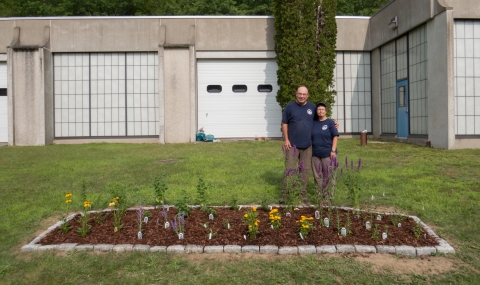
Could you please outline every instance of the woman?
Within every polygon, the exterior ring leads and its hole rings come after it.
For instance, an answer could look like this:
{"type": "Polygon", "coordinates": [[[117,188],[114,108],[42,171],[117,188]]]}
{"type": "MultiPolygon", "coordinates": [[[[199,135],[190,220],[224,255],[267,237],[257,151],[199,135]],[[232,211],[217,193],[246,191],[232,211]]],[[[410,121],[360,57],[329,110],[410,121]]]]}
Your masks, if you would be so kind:
{"type": "Polygon", "coordinates": [[[327,118],[327,113],[326,106],[323,102],[316,105],[316,111],[314,115],[314,120],[312,128],[312,166],[316,185],[322,185],[322,178],[328,167],[331,159],[336,158],[337,150],[337,143],[339,134],[332,119],[327,118]],[[319,165],[321,162],[321,169],[323,173],[319,173],[320,170],[319,165]]]}

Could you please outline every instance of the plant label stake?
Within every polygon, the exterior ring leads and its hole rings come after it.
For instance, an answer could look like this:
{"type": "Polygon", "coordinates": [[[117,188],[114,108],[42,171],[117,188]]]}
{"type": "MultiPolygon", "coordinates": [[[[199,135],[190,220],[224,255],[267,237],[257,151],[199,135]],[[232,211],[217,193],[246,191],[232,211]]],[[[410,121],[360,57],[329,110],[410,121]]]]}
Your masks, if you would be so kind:
{"type": "Polygon", "coordinates": [[[383,232],[382,235],[382,239],[384,239],[384,240],[388,237],[387,233],[383,232]]]}
{"type": "Polygon", "coordinates": [[[138,239],[142,239],[142,233],[140,230],[137,234],[138,239]]]}
{"type": "Polygon", "coordinates": [[[212,233],[209,233],[209,240],[213,239],[212,238],[212,233]]]}
{"type": "Polygon", "coordinates": [[[242,208],[242,205],[240,205],[238,209],[239,212],[242,208]]]}
{"type": "Polygon", "coordinates": [[[326,216],[326,218],[324,218],[324,223],[325,227],[329,227],[329,220],[326,216]]]}
{"type": "Polygon", "coordinates": [[[227,223],[227,229],[230,229],[230,223],[227,223]]]}
{"type": "Polygon", "coordinates": [[[346,234],[346,229],[347,228],[343,227],[341,229],[341,236],[344,236],[345,238],[346,234]]]}
{"type": "Polygon", "coordinates": [[[370,221],[367,221],[365,225],[366,229],[369,230],[371,229],[371,225],[370,221]]]}
{"type": "Polygon", "coordinates": [[[291,217],[291,216],[290,212],[287,212],[286,215],[287,217],[291,217]]]}
{"type": "Polygon", "coordinates": [[[400,223],[399,222],[397,226],[400,227],[401,227],[402,224],[400,223]]]}
{"type": "Polygon", "coordinates": [[[303,241],[304,239],[304,238],[302,234],[303,233],[299,233],[300,236],[303,241]]]}
{"type": "Polygon", "coordinates": [[[275,226],[271,225],[271,228],[274,229],[274,227],[275,226]]]}
{"type": "Polygon", "coordinates": [[[168,221],[164,223],[166,224],[164,225],[165,229],[169,228],[170,224],[168,221]]]}
{"type": "Polygon", "coordinates": [[[272,206],[269,206],[269,210],[271,211],[273,209],[272,206]]]}
{"type": "Polygon", "coordinates": [[[381,215],[377,215],[376,219],[380,221],[381,219],[382,221],[382,216],[381,215]]]}
{"type": "Polygon", "coordinates": [[[144,217],[144,221],[142,222],[147,223],[148,223],[149,218],[148,217],[144,217]]]}
{"type": "Polygon", "coordinates": [[[243,236],[245,240],[247,240],[246,235],[243,236]]]}
{"type": "Polygon", "coordinates": [[[179,239],[183,240],[184,238],[184,234],[183,233],[179,233],[178,235],[179,239]]]}
{"type": "Polygon", "coordinates": [[[320,213],[317,209],[317,211],[315,211],[315,219],[320,219],[320,213]]]}
{"type": "Polygon", "coordinates": [[[209,214],[209,220],[214,220],[214,218],[213,214],[209,214]]]}

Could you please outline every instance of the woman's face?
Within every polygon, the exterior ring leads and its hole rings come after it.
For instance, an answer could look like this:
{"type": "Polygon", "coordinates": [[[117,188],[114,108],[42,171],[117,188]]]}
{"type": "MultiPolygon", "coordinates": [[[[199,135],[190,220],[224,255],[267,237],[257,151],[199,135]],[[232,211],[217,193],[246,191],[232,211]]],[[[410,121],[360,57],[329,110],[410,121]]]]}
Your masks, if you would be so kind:
{"type": "Polygon", "coordinates": [[[323,118],[325,117],[327,112],[325,107],[323,106],[318,106],[316,110],[317,114],[320,117],[318,118],[323,118]]]}

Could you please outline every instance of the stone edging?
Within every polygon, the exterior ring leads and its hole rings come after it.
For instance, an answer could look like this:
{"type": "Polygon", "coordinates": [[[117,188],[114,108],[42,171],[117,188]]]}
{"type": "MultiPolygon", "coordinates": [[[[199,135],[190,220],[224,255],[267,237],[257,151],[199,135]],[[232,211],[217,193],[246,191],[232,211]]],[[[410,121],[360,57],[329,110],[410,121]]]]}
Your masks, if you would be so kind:
{"type": "MultiPolygon", "coordinates": [[[[415,257],[436,254],[455,254],[455,249],[439,236],[416,216],[407,216],[413,219],[423,227],[426,232],[436,240],[440,244],[437,246],[417,247],[409,246],[394,246],[378,245],[374,246],[366,245],[350,245],[344,244],[317,246],[312,245],[298,246],[286,246],[280,247],[273,245],[258,246],[256,245],[248,245],[242,246],[236,245],[214,246],[188,245],[154,246],[139,244],[134,245],[130,244],[98,244],[94,245],[88,244],[66,243],[55,245],[41,245],[39,242],[49,233],[61,225],[62,220],[51,226],[28,244],[22,247],[21,251],[26,252],[50,250],[69,251],[88,251],[107,252],[112,251],[116,252],[135,251],[175,253],[176,254],[203,253],[247,253],[245,252],[260,254],[313,254],[336,253],[381,253],[395,254],[415,257]]],[[[67,221],[72,219],[79,213],[75,213],[67,217],[67,221]]],[[[344,207],[335,207],[344,210],[353,210],[352,208],[344,207]]],[[[145,209],[155,209],[152,207],[142,207],[145,209]]],[[[131,208],[128,210],[134,210],[139,208],[131,208]]],[[[382,213],[388,215],[391,213],[382,213]]]]}

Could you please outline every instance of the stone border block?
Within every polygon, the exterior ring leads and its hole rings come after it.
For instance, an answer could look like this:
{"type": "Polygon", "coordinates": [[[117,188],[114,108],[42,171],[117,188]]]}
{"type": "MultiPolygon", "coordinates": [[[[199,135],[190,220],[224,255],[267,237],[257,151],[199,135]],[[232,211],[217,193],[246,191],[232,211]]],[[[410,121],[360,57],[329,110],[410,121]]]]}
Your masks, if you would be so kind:
{"type": "Polygon", "coordinates": [[[338,244],[336,245],[337,253],[354,253],[355,251],[355,247],[352,245],[340,244],[338,244]]]}
{"type": "Polygon", "coordinates": [[[92,251],[94,250],[94,246],[89,244],[83,244],[81,245],[77,245],[75,248],[75,250],[80,251],[92,251]]]}
{"type": "Polygon", "coordinates": [[[278,253],[282,255],[285,255],[298,254],[298,247],[294,246],[284,246],[279,248],[279,252],[278,253]]]}
{"type": "Polygon", "coordinates": [[[272,245],[266,245],[264,246],[260,246],[260,253],[263,254],[278,254],[279,250],[278,246],[272,245]]]}
{"type": "Polygon", "coordinates": [[[355,251],[361,253],[376,253],[377,251],[378,250],[374,247],[376,246],[362,245],[354,245],[355,251]]]}
{"type": "Polygon", "coordinates": [[[260,251],[260,247],[256,245],[247,245],[242,247],[242,253],[259,253],[260,251]]]}
{"type": "Polygon", "coordinates": [[[446,254],[450,253],[454,254],[455,253],[455,249],[447,243],[444,239],[438,238],[436,240],[439,244],[440,245],[434,247],[436,248],[438,253],[442,253],[446,254]]]}
{"type": "Polygon", "coordinates": [[[236,245],[225,245],[224,248],[224,252],[227,253],[241,253],[242,248],[240,247],[242,246],[236,245]]]}
{"type": "Polygon", "coordinates": [[[166,252],[167,250],[167,254],[168,253],[185,254],[185,246],[183,245],[174,245],[172,246],[168,246],[166,252]]]}
{"type": "Polygon", "coordinates": [[[63,243],[57,246],[57,250],[64,251],[70,251],[74,250],[77,245],[77,243],[63,243]]]}
{"type": "Polygon", "coordinates": [[[222,246],[206,246],[203,248],[203,252],[206,253],[220,253],[224,252],[224,247],[222,246]]]}
{"type": "Polygon", "coordinates": [[[131,244],[116,244],[112,249],[112,251],[116,252],[120,252],[131,251],[133,250],[133,245],[131,244]]]}
{"type": "Polygon", "coordinates": [[[150,248],[150,251],[153,252],[165,252],[167,251],[167,247],[165,246],[154,246],[150,248]]]}
{"type": "Polygon", "coordinates": [[[336,247],[333,245],[326,245],[322,246],[317,246],[316,249],[318,254],[327,253],[337,253],[336,247]]]}
{"type": "Polygon", "coordinates": [[[40,245],[37,249],[38,251],[53,250],[57,249],[57,245],[40,245]]]}
{"type": "Polygon", "coordinates": [[[37,251],[39,246],[41,245],[35,244],[28,244],[24,246],[21,249],[21,251],[26,252],[37,251]]]}
{"type": "Polygon", "coordinates": [[[316,247],[313,245],[305,245],[303,246],[298,246],[298,253],[301,254],[316,254],[316,247]]]}
{"type": "Polygon", "coordinates": [[[148,245],[140,244],[136,244],[135,246],[134,244],[133,251],[141,251],[145,252],[146,251],[150,251],[150,246],[148,245]]]}
{"type": "Polygon", "coordinates": [[[203,253],[204,249],[204,247],[199,245],[187,245],[185,248],[185,252],[188,253],[203,253]]]}
{"type": "Polygon", "coordinates": [[[419,256],[431,255],[436,253],[436,248],[432,246],[427,246],[423,247],[416,247],[416,255],[419,256]]]}
{"type": "Polygon", "coordinates": [[[380,245],[376,245],[377,253],[386,254],[395,254],[396,252],[396,248],[394,246],[380,245]]]}
{"type": "Polygon", "coordinates": [[[414,247],[412,246],[395,246],[396,251],[396,255],[397,254],[408,256],[416,256],[416,251],[414,247]]]}
{"type": "Polygon", "coordinates": [[[113,244],[97,244],[99,245],[94,245],[93,247],[93,251],[96,251],[107,252],[112,250],[114,246],[113,244]]]}

